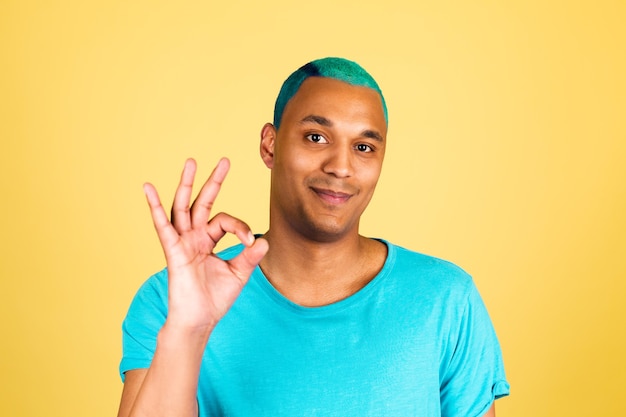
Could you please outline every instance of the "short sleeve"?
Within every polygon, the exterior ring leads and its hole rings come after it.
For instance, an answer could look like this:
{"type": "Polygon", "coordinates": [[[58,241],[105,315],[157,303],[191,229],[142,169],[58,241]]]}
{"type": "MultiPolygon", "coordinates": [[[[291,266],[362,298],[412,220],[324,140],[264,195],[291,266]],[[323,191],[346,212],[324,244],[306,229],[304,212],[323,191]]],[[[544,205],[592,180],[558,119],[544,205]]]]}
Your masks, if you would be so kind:
{"type": "Polygon", "coordinates": [[[151,277],[141,286],[133,299],[122,325],[122,333],[123,355],[118,369],[123,382],[127,371],[135,369],[149,368],[156,348],[157,335],[164,324],[167,316],[167,271],[165,269],[151,277]]]}
{"type": "Polygon", "coordinates": [[[509,394],[509,386],[505,376],[501,349],[492,324],[484,304],[474,284],[471,283],[467,296],[466,304],[456,330],[457,334],[450,339],[454,342],[448,362],[441,376],[441,408],[443,417],[480,417],[486,413],[494,400],[509,394]]]}

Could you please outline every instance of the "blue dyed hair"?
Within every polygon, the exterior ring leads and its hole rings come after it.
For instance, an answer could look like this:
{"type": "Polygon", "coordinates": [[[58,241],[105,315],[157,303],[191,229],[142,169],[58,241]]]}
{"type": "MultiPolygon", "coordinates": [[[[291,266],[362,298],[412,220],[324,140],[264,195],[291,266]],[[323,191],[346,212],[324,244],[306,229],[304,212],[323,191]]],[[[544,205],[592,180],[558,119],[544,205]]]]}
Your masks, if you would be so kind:
{"type": "Polygon", "coordinates": [[[281,88],[275,104],[274,115],[274,126],[278,129],[280,125],[285,107],[289,101],[297,92],[304,81],[310,77],[323,77],[336,79],[357,86],[361,86],[370,88],[376,91],[379,95],[382,102],[385,120],[388,124],[388,117],[386,103],[382,92],[374,78],[363,68],[355,62],[342,58],[332,57],[328,57],[309,62],[294,72],[286,79],[281,88]]]}

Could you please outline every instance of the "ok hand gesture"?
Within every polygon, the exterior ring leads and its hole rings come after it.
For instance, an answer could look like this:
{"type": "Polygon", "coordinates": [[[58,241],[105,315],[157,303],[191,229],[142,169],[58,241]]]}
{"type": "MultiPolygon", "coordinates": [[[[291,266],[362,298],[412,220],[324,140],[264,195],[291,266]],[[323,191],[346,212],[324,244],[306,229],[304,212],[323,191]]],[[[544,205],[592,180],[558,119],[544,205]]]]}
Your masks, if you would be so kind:
{"type": "Polygon", "coordinates": [[[197,163],[191,159],[187,159],[175,196],[171,213],[171,221],[167,216],[154,186],[148,183],[143,186],[149,204],[154,225],[165,255],[168,269],[169,309],[166,325],[186,330],[196,330],[210,332],[232,305],[255,268],[268,250],[268,243],[263,239],[255,239],[248,226],[242,221],[224,213],[217,214],[209,220],[212,207],[229,168],[229,161],[225,158],[220,160],[190,207],[190,201],[197,163]],[[229,261],[222,260],[213,253],[216,243],[227,233],[234,233],[245,246],[244,250],[236,257],[229,261]]]}

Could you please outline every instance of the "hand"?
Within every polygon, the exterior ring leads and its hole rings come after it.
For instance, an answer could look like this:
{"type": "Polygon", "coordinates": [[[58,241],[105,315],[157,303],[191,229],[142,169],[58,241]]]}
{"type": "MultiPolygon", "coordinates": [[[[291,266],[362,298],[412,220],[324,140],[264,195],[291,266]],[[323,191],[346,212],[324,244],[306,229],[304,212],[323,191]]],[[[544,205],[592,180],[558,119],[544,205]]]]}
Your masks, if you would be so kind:
{"type": "Polygon", "coordinates": [[[205,331],[209,333],[215,325],[226,313],[238,296],[253,270],[268,250],[268,243],[263,239],[255,239],[248,226],[243,222],[229,215],[221,213],[209,220],[211,210],[229,168],[229,161],[225,158],[220,160],[216,167],[202,188],[193,204],[189,206],[196,169],[196,162],[192,159],[187,159],[174,199],[170,221],[167,217],[155,188],[152,184],[146,183],[144,189],[158,236],[165,255],[168,269],[169,309],[166,326],[174,326],[179,329],[205,331]],[[227,233],[234,233],[245,246],[244,250],[236,257],[229,261],[222,260],[213,253],[216,243],[227,233]]]}

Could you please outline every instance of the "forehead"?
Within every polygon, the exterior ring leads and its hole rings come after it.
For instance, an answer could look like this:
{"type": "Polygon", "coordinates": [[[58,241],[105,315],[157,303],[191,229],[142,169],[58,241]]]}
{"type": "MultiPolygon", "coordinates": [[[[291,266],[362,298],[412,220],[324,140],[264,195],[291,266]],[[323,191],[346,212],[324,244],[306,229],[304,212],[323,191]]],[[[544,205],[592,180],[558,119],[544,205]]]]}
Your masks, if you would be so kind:
{"type": "Polygon", "coordinates": [[[334,122],[356,122],[369,124],[383,132],[387,130],[382,101],[378,93],[371,88],[360,86],[355,86],[342,81],[331,78],[319,77],[309,77],[302,84],[296,93],[287,104],[283,116],[283,123],[287,121],[299,121],[304,117],[311,115],[323,116],[334,122]]]}

